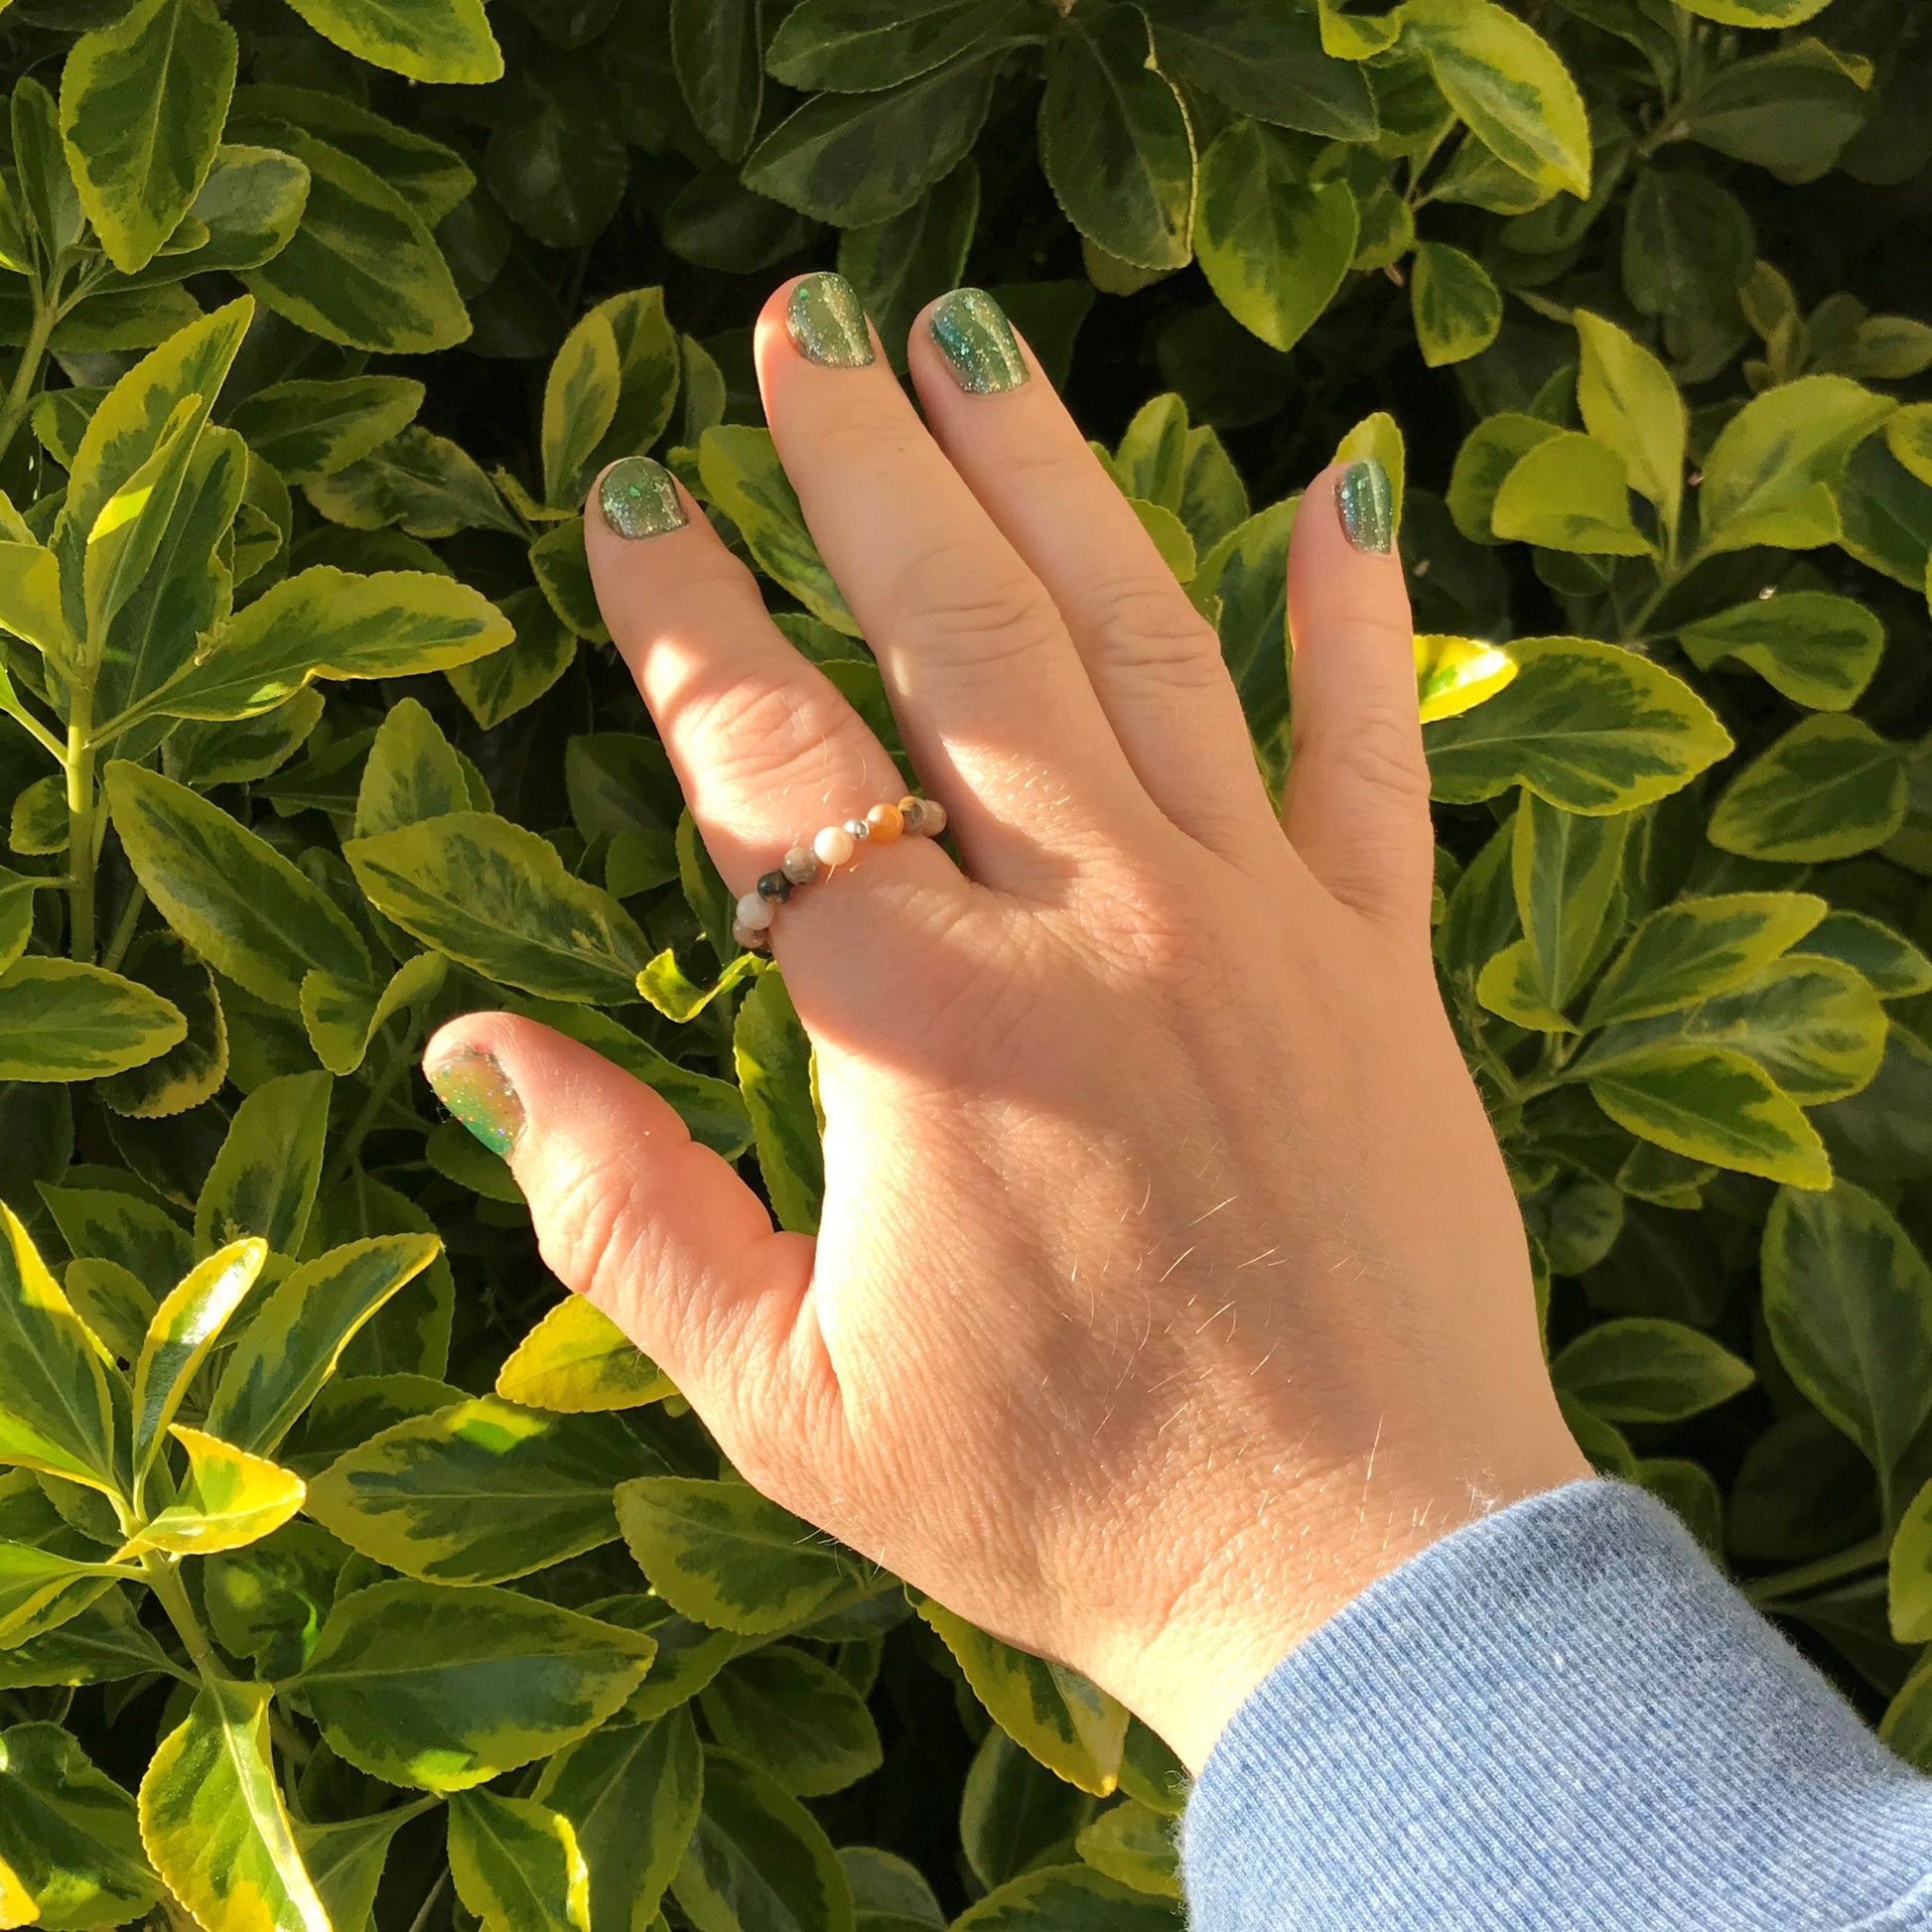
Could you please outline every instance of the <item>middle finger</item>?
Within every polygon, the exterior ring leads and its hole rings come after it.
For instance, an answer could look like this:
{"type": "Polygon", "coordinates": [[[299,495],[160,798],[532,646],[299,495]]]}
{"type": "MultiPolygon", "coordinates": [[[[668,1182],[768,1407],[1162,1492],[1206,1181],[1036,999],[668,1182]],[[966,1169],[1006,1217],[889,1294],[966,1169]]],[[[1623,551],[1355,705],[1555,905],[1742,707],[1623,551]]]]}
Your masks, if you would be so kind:
{"type": "Polygon", "coordinates": [[[1161,819],[1126,759],[1051,599],[1014,551],[920,422],[877,346],[849,283],[817,274],[780,287],[760,317],[756,341],[759,378],[774,443],[820,550],[880,663],[910,757],[932,791],[946,801],[970,869],[987,884],[1023,887],[1028,875],[1149,833],[1161,819]]]}

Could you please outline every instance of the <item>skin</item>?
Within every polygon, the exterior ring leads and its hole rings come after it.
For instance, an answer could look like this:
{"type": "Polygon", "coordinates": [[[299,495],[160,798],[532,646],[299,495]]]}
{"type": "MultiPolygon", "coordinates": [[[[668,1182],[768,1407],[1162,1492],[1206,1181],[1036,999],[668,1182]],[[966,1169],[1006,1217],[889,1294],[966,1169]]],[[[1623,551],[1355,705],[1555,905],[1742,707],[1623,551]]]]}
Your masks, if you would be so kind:
{"type": "MultiPolygon", "coordinates": [[[[1125,1702],[1196,1771],[1242,1699],[1301,1640],[1395,1565],[1480,1513],[1589,1473],[1558,1413],[1540,1350],[1526,1245],[1503,1163],[1442,1008],[1428,948],[1433,844],[1401,563],[1350,547],[1325,472],[1304,497],[1288,569],[1296,744],[1283,818],[1273,812],[1218,649],[1039,370],[1006,394],[965,394],[918,321],[909,356],[924,423],[887,366],[818,368],[787,338],[782,287],[762,312],[756,345],[767,419],[815,539],[875,651],[915,769],[949,810],[965,870],[922,837],[874,847],[780,910],[774,953],[816,1050],[826,1126],[824,1217],[817,1237],[775,1230],[761,1200],[649,1090],[582,1045],[508,1015],[466,1016],[431,1040],[429,1068],[478,1050],[497,1060],[527,1115],[511,1159],[551,1269],[619,1321],[689,1397],[736,1467],[761,1490],[1007,1641],[1070,1665],[1125,1702]]],[[[688,527],[634,542],[586,517],[597,594],[723,877],[741,894],[792,843],[903,789],[889,758],[841,695],[769,623],[754,581],[687,498],[688,527]]]]}

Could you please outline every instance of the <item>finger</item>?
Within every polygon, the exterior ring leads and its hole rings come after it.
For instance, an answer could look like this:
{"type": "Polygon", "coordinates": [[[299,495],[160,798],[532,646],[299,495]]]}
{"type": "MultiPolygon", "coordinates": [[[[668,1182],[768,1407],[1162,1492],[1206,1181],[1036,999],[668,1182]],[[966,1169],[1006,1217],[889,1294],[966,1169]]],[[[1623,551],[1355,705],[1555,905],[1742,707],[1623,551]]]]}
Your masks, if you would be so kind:
{"type": "Polygon", "coordinates": [[[1393,529],[1387,476],[1372,459],[1323,471],[1305,494],[1296,517],[1288,568],[1288,610],[1292,644],[1293,739],[1284,816],[1289,836],[1308,867],[1335,897],[1412,939],[1427,938],[1434,848],[1414,665],[1412,621],[1393,529]]]}
{"type": "Polygon", "coordinates": [[[838,276],[814,275],[781,287],[766,306],[756,332],[759,372],[772,434],[817,544],[877,655],[911,756],[935,794],[949,807],[974,876],[1017,886],[1027,874],[1065,872],[1061,860],[1154,819],[1048,595],[1007,543],[922,425],[877,346],[848,283],[838,276]]]}
{"type": "Polygon", "coordinates": [[[815,1243],[804,1234],[775,1230],[763,1204],[719,1154],[694,1142],[667,1101],[590,1048],[534,1022],[502,1014],[477,1014],[452,1022],[431,1038],[423,1059],[430,1082],[455,1117],[508,1162],[530,1208],[545,1263],[566,1286],[604,1311],[678,1385],[740,1467],[769,1460],[768,1444],[792,1444],[792,1454],[809,1460],[838,1389],[810,1302],[815,1243]]]}
{"type": "Polygon", "coordinates": [[[1125,755],[1152,798],[1180,829],[1232,859],[1280,840],[1246,723],[1213,628],[1195,611],[1122,492],[1105,471],[1027,347],[985,292],[962,288],[932,304],[912,327],[907,362],[933,435],[995,524],[1056,604],[1125,755]]]}
{"type": "MultiPolygon", "coordinates": [[[[669,473],[648,459],[634,457],[611,468],[594,487],[586,518],[586,547],[599,605],[658,729],[700,833],[728,885],[741,896],[818,832],[902,796],[902,779],[878,738],[821,670],[800,655],[769,621],[752,573],[731,553],[669,473]]],[[[864,866],[824,874],[790,901],[772,926],[774,952],[788,963],[799,948],[808,976],[817,952],[861,937],[905,890],[964,886],[955,868],[927,838],[904,838],[866,853],[864,866]]]]}

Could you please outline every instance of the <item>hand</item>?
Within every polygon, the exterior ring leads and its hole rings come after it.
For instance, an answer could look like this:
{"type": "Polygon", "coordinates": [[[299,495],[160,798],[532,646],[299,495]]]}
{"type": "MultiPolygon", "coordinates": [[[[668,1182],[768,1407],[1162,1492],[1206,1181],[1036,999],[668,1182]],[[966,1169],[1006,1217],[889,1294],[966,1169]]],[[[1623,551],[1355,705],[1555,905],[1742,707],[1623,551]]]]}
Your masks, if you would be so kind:
{"type": "MultiPolygon", "coordinates": [[[[924,837],[869,846],[778,912],[773,952],[815,1046],[826,1126],[824,1214],[817,1238],[774,1230],[760,1199],[650,1089],[542,1026],[500,1015],[466,1017],[431,1041],[430,1071],[483,1053],[507,1082],[505,1135],[550,1267],[619,1321],[689,1397],[736,1467],[760,1489],[1007,1641],[1071,1665],[1123,1700],[1196,1769],[1240,1701],[1294,1644],[1387,1570],[1477,1513],[1588,1472],[1560,1419],[1540,1353],[1526,1246],[1504,1166],[1439,1001],[1428,944],[1433,849],[1405,589],[1365,472],[1352,484],[1364,549],[1349,539],[1331,471],[1303,499],[1289,569],[1295,736],[1285,828],[1275,819],[1219,650],[1033,359],[985,309],[944,306],[971,387],[920,318],[909,350],[924,426],[835,277],[778,291],[756,336],[767,419],[817,543],[877,655],[911,760],[949,814],[965,870],[924,837]]],[[[591,505],[586,540],[601,607],[661,733],[708,850],[738,893],[804,838],[902,790],[891,759],[833,686],[768,621],[754,580],[667,477],[617,503],[630,539],[591,505]]]]}

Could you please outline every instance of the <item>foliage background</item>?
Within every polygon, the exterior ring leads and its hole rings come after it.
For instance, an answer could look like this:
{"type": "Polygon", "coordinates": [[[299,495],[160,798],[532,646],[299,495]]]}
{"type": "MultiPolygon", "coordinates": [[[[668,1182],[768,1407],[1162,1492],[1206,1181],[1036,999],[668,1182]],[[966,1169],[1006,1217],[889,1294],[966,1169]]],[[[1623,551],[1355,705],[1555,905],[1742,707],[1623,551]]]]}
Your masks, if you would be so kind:
{"type": "Polygon", "coordinates": [[[1022,1922],[1138,1932],[1175,1922],[1173,1761],[1091,1686],[994,1642],[796,1525],[735,1480],[669,1383],[544,1274],[509,1173],[438,1113],[413,1064],[429,1026],[479,1004],[536,1012],[637,1070],[806,1228],[818,1204],[808,1048],[774,971],[731,953],[724,899],[590,599],[575,506],[601,462],[655,447],[758,565],[785,628],[893,736],[881,686],[759,429],[746,324],[780,274],[837,263],[893,343],[922,301],[963,279],[995,289],[1052,370],[1227,651],[1271,785],[1287,758],[1281,567],[1298,484],[1338,449],[1379,454],[1397,478],[1437,796],[1443,984],[1520,1181],[1560,1392],[1593,1459],[1658,1491],[1905,1754],[1932,1757],[1932,897],[1928,551],[1932,544],[1932,27],[1907,0],[14,0],[0,11],[0,335],[16,357],[0,414],[0,793],[11,849],[0,899],[0,1924],[842,1932],[1022,1922]]]}

